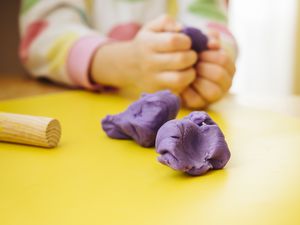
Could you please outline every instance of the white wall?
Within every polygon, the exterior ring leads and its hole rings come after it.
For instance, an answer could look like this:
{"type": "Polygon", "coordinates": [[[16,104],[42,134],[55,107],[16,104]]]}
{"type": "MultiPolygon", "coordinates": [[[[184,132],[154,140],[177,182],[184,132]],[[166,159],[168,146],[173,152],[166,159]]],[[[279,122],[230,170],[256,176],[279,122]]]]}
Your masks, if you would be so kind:
{"type": "Polygon", "coordinates": [[[230,0],[230,27],[237,39],[240,48],[239,57],[237,63],[237,71],[232,90],[232,92],[240,94],[275,95],[287,95],[292,93],[292,86],[294,63],[294,58],[296,23],[297,0],[230,0]]]}

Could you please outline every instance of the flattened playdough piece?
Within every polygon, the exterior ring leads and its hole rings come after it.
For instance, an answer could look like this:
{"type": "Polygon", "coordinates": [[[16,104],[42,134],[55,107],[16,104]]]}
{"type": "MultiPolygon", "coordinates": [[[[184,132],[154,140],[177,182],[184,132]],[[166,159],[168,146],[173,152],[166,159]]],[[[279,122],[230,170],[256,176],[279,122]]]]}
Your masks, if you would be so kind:
{"type": "Polygon", "coordinates": [[[176,118],[178,112],[180,107],[180,101],[178,97],[169,91],[165,90],[166,91],[160,91],[153,94],[144,94],[140,99],[129,106],[127,110],[119,114],[115,115],[109,115],[105,117],[102,121],[102,127],[103,129],[109,137],[117,139],[133,139],[140,145],[144,147],[150,147],[154,146],[155,142],[156,135],[159,128],[166,122],[172,119],[176,118]]]}
{"type": "Polygon", "coordinates": [[[185,27],[184,29],[183,27],[182,33],[183,33],[190,37],[190,38],[192,42],[192,46],[191,48],[197,52],[200,52],[208,49],[207,48],[208,39],[206,35],[202,33],[199,29],[191,27],[185,27]]]}
{"type": "Polygon", "coordinates": [[[156,150],[160,155],[158,161],[176,170],[182,171],[192,175],[201,175],[212,169],[220,169],[224,167],[230,158],[230,152],[222,132],[216,123],[211,119],[207,113],[199,111],[196,111],[181,120],[171,120],[164,124],[158,131],[156,139],[156,150]]]}

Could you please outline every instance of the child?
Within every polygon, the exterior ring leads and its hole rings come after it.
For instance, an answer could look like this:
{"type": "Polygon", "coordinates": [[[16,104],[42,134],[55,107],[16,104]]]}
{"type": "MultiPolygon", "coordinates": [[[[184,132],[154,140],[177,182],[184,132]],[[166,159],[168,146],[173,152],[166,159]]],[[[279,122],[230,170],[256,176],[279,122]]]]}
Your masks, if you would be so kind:
{"type": "Polygon", "coordinates": [[[76,87],[81,87],[92,90],[100,90],[106,87],[114,87],[120,89],[131,89],[140,92],[152,92],[163,89],[169,89],[180,95],[186,107],[200,109],[220,99],[230,88],[235,70],[236,45],[233,37],[226,27],[226,0],[97,0],[93,1],[75,0],[23,0],[20,18],[21,39],[20,50],[21,62],[34,77],[46,77],[54,81],[76,87]],[[190,49],[191,41],[188,37],[180,32],[184,24],[201,29],[209,36],[208,50],[198,55],[190,49]],[[172,16],[159,16],[167,13],[172,16]]]}

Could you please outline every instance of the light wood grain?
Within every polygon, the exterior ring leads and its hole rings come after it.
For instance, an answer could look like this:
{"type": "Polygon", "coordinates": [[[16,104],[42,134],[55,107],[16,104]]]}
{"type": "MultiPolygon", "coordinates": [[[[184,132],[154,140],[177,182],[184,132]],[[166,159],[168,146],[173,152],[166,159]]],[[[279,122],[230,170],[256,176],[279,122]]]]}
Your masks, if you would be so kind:
{"type": "Polygon", "coordinates": [[[50,148],[56,147],[60,139],[61,133],[61,129],[59,121],[53,118],[25,115],[6,113],[0,113],[0,141],[18,143],[50,148]]]}

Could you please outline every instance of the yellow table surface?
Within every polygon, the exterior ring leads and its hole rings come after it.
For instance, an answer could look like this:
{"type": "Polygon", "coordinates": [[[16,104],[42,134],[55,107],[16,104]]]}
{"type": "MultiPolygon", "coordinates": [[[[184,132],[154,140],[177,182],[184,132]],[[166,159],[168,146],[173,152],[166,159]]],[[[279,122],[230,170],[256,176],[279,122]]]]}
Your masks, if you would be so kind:
{"type": "MultiPolygon", "coordinates": [[[[249,224],[300,225],[300,119],[269,112],[240,107],[233,109],[220,109],[208,112],[223,130],[231,150],[232,157],[225,169],[214,171],[199,177],[190,177],[160,164],[156,160],[157,155],[154,150],[140,147],[131,141],[110,140],[101,129],[99,121],[107,114],[113,114],[123,111],[131,102],[118,96],[108,95],[99,95],[78,91],[72,91],[64,93],[40,96],[0,102],[0,111],[46,116],[58,118],[62,126],[62,138],[58,147],[52,150],[28,146],[5,143],[0,143],[0,225],[75,225],[79,224],[124,225],[172,225],[249,224]]],[[[180,112],[179,119],[190,112],[184,110],[180,112]]]]}

